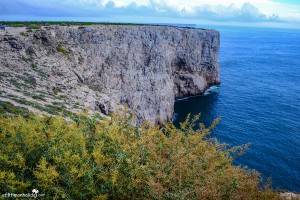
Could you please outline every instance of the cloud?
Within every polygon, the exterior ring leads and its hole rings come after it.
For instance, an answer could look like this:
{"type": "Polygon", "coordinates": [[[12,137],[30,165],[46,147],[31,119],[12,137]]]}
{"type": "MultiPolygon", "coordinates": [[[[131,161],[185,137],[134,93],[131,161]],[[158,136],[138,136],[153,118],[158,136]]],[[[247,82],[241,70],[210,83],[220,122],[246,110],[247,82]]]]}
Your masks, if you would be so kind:
{"type": "Polygon", "coordinates": [[[265,21],[263,22],[272,21],[280,21],[279,16],[275,14],[268,16],[260,12],[258,8],[249,3],[245,3],[239,8],[234,4],[233,3],[228,6],[219,5],[217,6],[204,5],[195,8],[196,12],[196,17],[200,17],[206,19],[214,20],[219,21],[237,21],[254,22],[265,21]]]}
{"type": "Polygon", "coordinates": [[[195,19],[219,21],[259,22],[277,22],[283,20],[280,15],[270,12],[261,12],[259,8],[254,5],[274,5],[278,7],[278,3],[275,3],[269,0],[250,0],[254,3],[245,3],[244,0],[235,0],[236,4],[230,3],[234,0],[217,0],[212,3],[208,0],[201,0],[203,1],[193,0],[186,1],[180,0],[141,0],[137,1],[129,0],[60,0],[49,0],[41,2],[40,0],[12,0],[8,1],[0,1],[0,17],[9,16],[32,16],[37,18],[42,17],[72,17],[76,18],[81,17],[92,17],[94,18],[124,16],[131,15],[146,17],[163,17],[195,19]]]}
{"type": "Polygon", "coordinates": [[[259,8],[257,8],[251,4],[249,3],[245,3],[241,8],[241,15],[244,19],[251,20],[255,20],[266,19],[266,16],[260,13],[258,9],[259,8]]]}
{"type": "Polygon", "coordinates": [[[166,3],[166,1],[158,0],[150,0],[150,4],[146,6],[142,5],[138,6],[135,2],[129,4],[125,6],[117,7],[113,1],[106,2],[105,7],[109,9],[113,13],[123,15],[135,13],[136,15],[149,16],[172,17],[180,17],[200,19],[222,21],[246,21],[250,22],[265,21],[280,21],[279,16],[275,14],[268,16],[260,12],[258,8],[253,5],[249,3],[245,3],[239,8],[233,3],[228,6],[220,5],[212,5],[206,4],[193,7],[189,5],[178,6],[171,4],[166,3]]]}

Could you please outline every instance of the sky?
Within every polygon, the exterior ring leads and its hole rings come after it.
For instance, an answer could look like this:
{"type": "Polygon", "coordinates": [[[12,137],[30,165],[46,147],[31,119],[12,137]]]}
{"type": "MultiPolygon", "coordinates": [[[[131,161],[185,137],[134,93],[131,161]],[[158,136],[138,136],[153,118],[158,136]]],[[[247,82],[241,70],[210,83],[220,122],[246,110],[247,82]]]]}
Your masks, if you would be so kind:
{"type": "Polygon", "coordinates": [[[56,21],[74,21],[121,22],[144,23],[169,23],[192,24],[240,25],[247,26],[272,26],[277,27],[300,28],[300,0],[0,0],[0,21],[14,20],[29,21],[43,21],[47,20],[56,21]]]}

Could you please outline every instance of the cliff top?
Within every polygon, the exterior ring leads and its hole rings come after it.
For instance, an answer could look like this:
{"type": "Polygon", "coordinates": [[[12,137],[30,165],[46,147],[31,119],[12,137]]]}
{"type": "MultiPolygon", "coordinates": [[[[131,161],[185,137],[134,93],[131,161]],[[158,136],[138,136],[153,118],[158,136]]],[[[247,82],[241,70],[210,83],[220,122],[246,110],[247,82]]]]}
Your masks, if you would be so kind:
{"type": "Polygon", "coordinates": [[[0,24],[11,27],[24,27],[29,28],[35,26],[37,27],[42,26],[58,25],[61,26],[88,26],[107,25],[128,26],[153,26],[174,27],[178,27],[183,28],[194,29],[209,30],[207,29],[202,28],[198,28],[197,29],[196,24],[181,24],[161,23],[151,23],[147,24],[139,23],[128,23],[108,22],[80,22],[60,21],[0,21],[0,24]]]}

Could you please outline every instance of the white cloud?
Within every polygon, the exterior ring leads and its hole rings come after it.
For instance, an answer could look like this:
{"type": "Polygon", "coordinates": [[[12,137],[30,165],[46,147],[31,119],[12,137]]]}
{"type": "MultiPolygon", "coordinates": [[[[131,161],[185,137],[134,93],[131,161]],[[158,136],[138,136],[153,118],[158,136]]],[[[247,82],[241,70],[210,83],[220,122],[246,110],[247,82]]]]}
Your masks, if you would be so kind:
{"type": "Polygon", "coordinates": [[[240,22],[244,21],[259,22],[283,21],[296,22],[300,22],[300,6],[278,3],[271,0],[49,0],[45,1],[37,0],[10,0],[8,1],[0,0],[0,17],[6,16],[19,16],[23,15],[40,17],[38,16],[65,17],[112,17],[134,15],[138,16],[179,18],[194,19],[199,19],[217,21],[235,21],[240,22]]]}
{"type": "MultiPolygon", "coordinates": [[[[260,13],[271,19],[279,18],[283,20],[290,21],[300,21],[300,6],[279,3],[271,0],[188,0],[190,1],[182,0],[111,0],[115,3],[116,7],[124,7],[134,2],[139,6],[153,6],[158,11],[171,10],[180,14],[184,10],[184,15],[196,15],[197,13],[196,8],[202,7],[206,7],[206,10],[210,10],[214,12],[222,12],[228,15],[234,15],[234,13],[228,13],[229,11],[233,11],[239,12],[238,9],[243,9],[244,12],[247,8],[243,6],[246,5],[252,4],[253,8],[247,7],[250,13],[250,8],[253,15],[258,13],[252,9],[256,7],[260,13]],[[228,11],[224,10],[224,8],[228,8],[228,11]]],[[[110,0],[102,0],[101,2],[104,6],[110,0]]]]}
{"type": "Polygon", "coordinates": [[[196,18],[210,20],[214,20],[223,21],[227,20],[236,21],[279,21],[279,16],[273,13],[269,15],[260,12],[259,9],[250,3],[237,2],[238,4],[231,3],[230,1],[226,2],[226,0],[224,2],[220,3],[215,2],[210,4],[204,0],[199,3],[199,1],[192,0],[187,2],[182,0],[151,0],[137,1],[140,3],[130,0],[122,1],[123,4],[116,0],[107,1],[103,0],[101,5],[116,11],[121,9],[124,13],[131,14],[130,11],[137,12],[145,9],[145,12],[142,12],[143,15],[157,15],[167,17],[175,17],[196,18]],[[135,9],[131,9],[133,8],[133,4],[135,5],[135,9]],[[241,3],[241,6],[237,5],[241,3]]]}

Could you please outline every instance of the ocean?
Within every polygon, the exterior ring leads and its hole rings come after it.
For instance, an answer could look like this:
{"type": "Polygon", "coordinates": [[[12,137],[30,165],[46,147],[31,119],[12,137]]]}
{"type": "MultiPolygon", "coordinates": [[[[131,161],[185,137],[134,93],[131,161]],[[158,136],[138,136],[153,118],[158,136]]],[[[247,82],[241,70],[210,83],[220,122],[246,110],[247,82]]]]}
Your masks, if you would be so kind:
{"type": "Polygon", "coordinates": [[[217,138],[219,142],[226,143],[231,146],[235,146],[250,143],[249,147],[245,154],[235,160],[233,164],[244,166],[259,171],[264,179],[271,177],[273,189],[279,189],[300,192],[300,30],[260,28],[215,27],[221,33],[221,45],[219,57],[221,72],[221,85],[212,87],[202,96],[194,97],[176,101],[175,106],[174,121],[175,125],[184,120],[188,113],[194,115],[202,113],[199,123],[210,125],[215,118],[221,115],[221,121],[215,128],[211,136],[217,138]]]}

